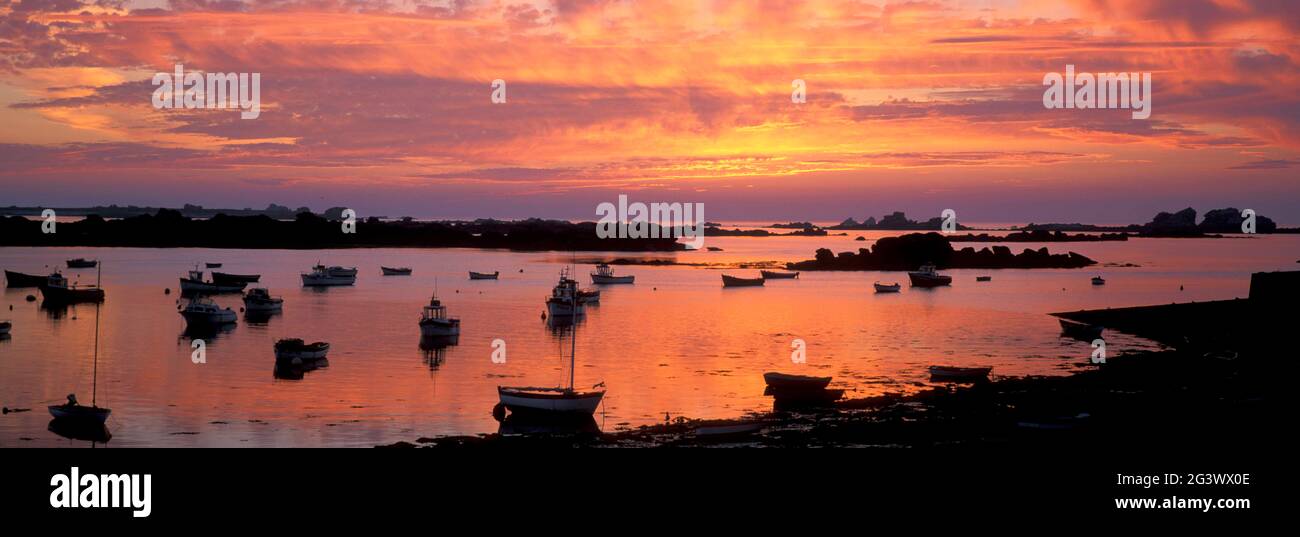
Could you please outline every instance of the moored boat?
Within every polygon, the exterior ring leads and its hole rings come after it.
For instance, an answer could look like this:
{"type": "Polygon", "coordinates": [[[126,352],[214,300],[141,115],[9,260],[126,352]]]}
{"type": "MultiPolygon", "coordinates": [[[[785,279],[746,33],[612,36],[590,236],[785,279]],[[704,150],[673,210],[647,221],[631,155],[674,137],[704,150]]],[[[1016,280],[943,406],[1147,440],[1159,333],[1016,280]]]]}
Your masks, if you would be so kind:
{"type": "MultiPolygon", "coordinates": [[[[570,379],[567,387],[516,387],[498,386],[499,402],[496,409],[507,410],[513,415],[525,418],[535,417],[547,420],[589,419],[601,403],[604,395],[603,382],[598,384],[589,390],[578,390],[574,388],[576,369],[576,339],[577,327],[575,323],[572,334],[570,358],[570,379]]],[[[576,282],[567,277],[567,273],[561,272],[561,284],[571,283],[576,291],[576,282]]],[[[573,307],[580,308],[575,294],[568,294],[573,307]]],[[[504,420],[505,412],[494,409],[494,415],[504,420]]]]}
{"type": "Polygon", "coordinates": [[[577,297],[580,304],[597,304],[600,300],[600,290],[594,289],[582,289],[578,291],[577,297]]]}
{"type": "Polygon", "coordinates": [[[762,270],[760,272],[763,279],[793,279],[798,278],[800,272],[786,272],[762,270]]]}
{"type": "Polygon", "coordinates": [[[390,267],[380,266],[382,274],[386,276],[401,275],[412,275],[413,269],[409,267],[390,267]]]}
{"type": "Polygon", "coordinates": [[[66,266],[69,268],[94,268],[98,265],[96,260],[90,260],[82,258],[72,259],[66,260],[66,266]]]}
{"type": "Polygon", "coordinates": [[[1104,285],[1106,282],[1106,280],[1100,276],[1096,276],[1091,279],[1091,284],[1094,285],[1104,285]]]}
{"type": "Polygon", "coordinates": [[[801,390],[820,390],[826,388],[832,380],[832,377],[820,377],[788,374],[776,372],[766,372],[763,376],[768,387],[778,390],[794,389],[801,390]]]}
{"type": "Polygon", "coordinates": [[[206,268],[221,268],[223,264],[219,262],[207,262],[209,263],[205,263],[206,268]]]}
{"type": "Polygon", "coordinates": [[[200,297],[192,298],[180,312],[186,321],[188,325],[219,325],[235,323],[237,318],[236,312],[229,308],[222,308],[210,299],[200,297]]]}
{"type": "Polygon", "coordinates": [[[908,272],[912,287],[934,287],[950,285],[952,280],[951,276],[938,274],[935,264],[925,264],[916,271],[908,272]]]}
{"type": "Polygon", "coordinates": [[[241,283],[257,283],[260,279],[260,275],[254,274],[233,274],[213,271],[211,274],[213,283],[220,285],[233,285],[241,283]]]}
{"type": "Polygon", "coordinates": [[[302,362],[325,359],[330,348],[329,342],[314,342],[309,344],[298,338],[279,339],[274,346],[276,360],[290,362],[297,360],[302,362]]]}
{"type": "Polygon", "coordinates": [[[1090,342],[1101,337],[1104,327],[1099,325],[1095,325],[1073,321],[1065,319],[1060,319],[1059,323],[1062,329],[1062,335],[1076,339],[1090,342]]]}
{"type": "Polygon", "coordinates": [[[8,335],[12,328],[12,322],[7,320],[3,321],[0,321],[0,336],[8,335]]]}
{"type": "Polygon", "coordinates": [[[356,267],[328,266],[319,263],[312,269],[322,271],[331,276],[338,277],[354,277],[358,275],[358,270],[356,267]]]}
{"type": "Polygon", "coordinates": [[[874,282],[873,286],[876,293],[898,293],[901,289],[901,284],[896,282],[892,284],[883,284],[879,282],[874,282]]]}
{"type": "Polygon", "coordinates": [[[38,287],[44,283],[48,277],[43,275],[33,275],[6,270],[4,272],[6,279],[6,286],[10,288],[38,287]]]}
{"type": "Polygon", "coordinates": [[[469,280],[494,280],[498,279],[499,271],[496,271],[492,273],[482,273],[473,271],[469,271],[469,280]]]}
{"type": "Polygon", "coordinates": [[[569,270],[566,266],[561,272],[559,281],[552,291],[552,295],[545,300],[550,318],[565,317],[575,317],[585,314],[584,302],[578,298],[579,291],[576,281],[571,278],[569,270]]]}
{"type": "Polygon", "coordinates": [[[248,284],[244,282],[240,282],[218,283],[214,281],[203,281],[203,271],[195,269],[188,272],[188,276],[180,278],[180,288],[183,295],[208,294],[233,293],[242,291],[248,284]]]}
{"type": "Polygon", "coordinates": [[[275,296],[271,296],[268,289],[262,288],[252,288],[243,296],[243,302],[245,306],[245,311],[251,313],[281,311],[283,303],[283,298],[275,296]]]}
{"type": "Polygon", "coordinates": [[[57,271],[47,277],[46,282],[39,287],[46,301],[57,303],[103,302],[105,296],[104,290],[97,285],[93,286],[82,286],[68,283],[67,278],[57,271]]]}
{"type": "Polygon", "coordinates": [[[422,337],[447,336],[457,336],[460,332],[460,319],[448,317],[446,308],[436,297],[436,292],[431,299],[429,304],[424,306],[419,322],[422,337]]]}
{"type": "Polygon", "coordinates": [[[603,263],[597,266],[596,272],[590,274],[591,279],[594,284],[630,284],[634,283],[635,275],[626,275],[620,276],[615,274],[613,268],[607,264],[603,263]]]}
{"type": "Polygon", "coordinates": [[[932,380],[960,382],[971,382],[975,381],[986,380],[993,367],[968,367],[946,366],[930,366],[929,370],[932,380]]]}
{"type": "Polygon", "coordinates": [[[976,279],[977,282],[986,282],[991,281],[991,276],[977,276],[976,279]]]}
{"type": "Polygon", "coordinates": [[[762,277],[756,278],[744,278],[731,276],[723,273],[721,276],[724,287],[758,286],[763,286],[765,281],[762,277]]]}
{"type": "Polygon", "coordinates": [[[92,404],[88,407],[80,404],[77,400],[75,394],[68,394],[66,403],[61,405],[51,405],[47,407],[53,419],[52,426],[56,424],[66,428],[80,429],[89,426],[102,428],[111,413],[111,409],[98,407],[97,402],[97,391],[98,351],[100,306],[97,301],[96,306],[92,379],[92,404]]]}
{"type": "Polygon", "coordinates": [[[345,286],[355,284],[356,277],[355,272],[348,274],[345,270],[337,271],[330,270],[337,267],[328,268],[318,265],[309,273],[303,273],[301,276],[303,286],[312,287],[335,286],[345,286]]]}

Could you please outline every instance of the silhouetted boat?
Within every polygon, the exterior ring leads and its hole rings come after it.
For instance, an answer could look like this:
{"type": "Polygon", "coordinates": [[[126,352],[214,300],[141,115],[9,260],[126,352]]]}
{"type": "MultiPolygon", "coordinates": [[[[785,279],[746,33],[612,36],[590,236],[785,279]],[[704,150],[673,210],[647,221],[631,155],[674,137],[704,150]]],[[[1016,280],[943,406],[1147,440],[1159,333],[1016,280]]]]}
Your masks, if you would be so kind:
{"type": "Polygon", "coordinates": [[[304,362],[325,359],[330,348],[329,343],[323,342],[305,343],[302,339],[290,338],[277,341],[274,346],[276,360],[287,362],[304,362]]]}
{"type": "Polygon", "coordinates": [[[222,263],[216,262],[218,263],[214,263],[208,262],[210,263],[205,263],[206,268],[220,268],[222,267],[222,263]]]}
{"type": "Polygon", "coordinates": [[[471,271],[469,271],[469,280],[494,280],[498,279],[499,271],[491,273],[482,273],[471,271]]]}
{"type": "Polygon", "coordinates": [[[213,283],[220,285],[229,285],[243,283],[257,283],[260,279],[260,275],[254,274],[245,275],[243,274],[232,274],[213,271],[211,274],[213,283]]]}
{"type": "Polygon", "coordinates": [[[344,286],[353,285],[356,280],[355,270],[349,274],[346,269],[339,267],[332,267],[328,268],[318,265],[309,273],[301,274],[302,284],[307,287],[340,286],[344,286]],[[331,269],[340,269],[336,271],[331,269]]]}
{"type": "Polygon", "coordinates": [[[991,371],[992,367],[968,367],[946,366],[930,366],[929,371],[933,380],[964,382],[977,381],[986,379],[991,371]]]}
{"type": "Polygon", "coordinates": [[[935,265],[931,264],[925,264],[916,271],[908,272],[912,287],[933,287],[950,285],[952,280],[950,276],[938,274],[935,265]]]}
{"type": "Polygon", "coordinates": [[[237,315],[235,311],[229,308],[222,308],[210,299],[195,296],[180,312],[189,325],[217,325],[235,323],[237,319],[237,315]]]}
{"type": "Polygon", "coordinates": [[[585,313],[584,302],[578,298],[579,292],[576,281],[571,278],[569,270],[566,266],[561,272],[559,282],[553,287],[552,295],[546,298],[547,311],[550,318],[569,317],[581,316],[585,313]]]}
{"type": "Polygon", "coordinates": [[[1086,341],[1092,341],[1101,337],[1104,327],[1099,325],[1094,325],[1063,319],[1058,319],[1062,330],[1062,334],[1069,337],[1086,341]]]}
{"type": "Polygon", "coordinates": [[[6,287],[13,288],[38,287],[45,282],[48,276],[38,275],[32,275],[6,270],[5,269],[6,287]]]}
{"type": "Polygon", "coordinates": [[[252,288],[243,296],[243,302],[245,306],[245,311],[249,313],[264,313],[278,311],[282,311],[283,299],[280,297],[271,296],[266,288],[252,288]]]}
{"type": "Polygon", "coordinates": [[[195,269],[188,272],[188,276],[180,278],[180,288],[183,295],[208,294],[233,293],[242,291],[248,284],[244,282],[240,282],[218,283],[214,281],[203,281],[203,271],[195,269]]]}
{"type": "Polygon", "coordinates": [[[583,289],[578,291],[577,297],[580,304],[595,304],[599,303],[600,297],[600,291],[595,289],[583,289]]]}
{"type": "MultiPolygon", "coordinates": [[[[601,402],[605,391],[594,389],[604,385],[599,383],[590,390],[575,390],[574,385],[576,370],[576,336],[577,328],[575,324],[572,334],[570,364],[570,379],[567,387],[516,387],[498,386],[499,403],[498,407],[518,416],[533,416],[545,419],[589,419],[601,402]]],[[[570,301],[570,307],[576,310],[581,308],[576,295],[576,281],[568,278],[567,271],[561,273],[561,285],[557,285],[556,290],[562,287],[573,290],[565,295],[570,301]]],[[[505,413],[494,410],[494,416],[505,413]]],[[[558,298],[554,295],[551,300],[558,298]]],[[[504,420],[503,415],[498,418],[504,420]]]]}
{"type": "Polygon", "coordinates": [[[100,307],[97,302],[96,308],[92,382],[92,405],[88,407],[80,404],[77,400],[75,394],[68,394],[66,404],[48,406],[48,409],[54,420],[64,424],[69,428],[92,427],[96,425],[102,427],[111,413],[110,409],[97,407],[97,372],[100,307]]]}
{"type": "Polygon", "coordinates": [[[439,336],[457,336],[460,332],[460,318],[448,318],[446,308],[436,297],[436,292],[428,304],[423,309],[419,324],[421,335],[426,337],[439,336]]]}
{"type": "Polygon", "coordinates": [[[741,278],[722,274],[721,276],[724,287],[758,286],[763,286],[765,281],[762,277],[756,278],[741,278]]]}
{"type": "Polygon", "coordinates": [[[790,389],[803,390],[818,390],[826,388],[832,380],[832,377],[821,377],[787,374],[776,372],[766,372],[763,376],[767,386],[777,390],[786,390],[790,389]]]}
{"type": "Polygon", "coordinates": [[[878,282],[874,282],[873,286],[876,293],[898,293],[901,289],[901,284],[897,283],[889,284],[882,284],[878,282]]]}
{"type": "Polygon", "coordinates": [[[1103,285],[1107,282],[1106,281],[1105,279],[1099,276],[1094,276],[1091,280],[1092,285],[1103,285]]]}
{"type": "Polygon", "coordinates": [[[358,269],[354,267],[331,266],[327,267],[324,265],[319,263],[312,269],[322,271],[331,276],[338,277],[355,277],[358,273],[358,269]]]}
{"type": "Polygon", "coordinates": [[[94,268],[98,265],[96,260],[90,260],[82,258],[77,258],[65,261],[68,268],[94,268]]]}
{"type": "Polygon", "coordinates": [[[12,327],[12,322],[7,320],[5,321],[0,321],[0,336],[8,335],[11,331],[12,327]]]}
{"type": "Polygon", "coordinates": [[[56,272],[48,276],[45,283],[40,286],[40,290],[46,301],[53,303],[62,304],[89,302],[102,302],[105,297],[104,290],[98,286],[81,286],[68,283],[67,279],[61,274],[56,272]]]}
{"type": "Polygon", "coordinates": [[[381,266],[381,270],[383,275],[387,276],[400,275],[411,275],[414,269],[407,267],[398,267],[394,268],[381,266]]]}
{"type": "Polygon", "coordinates": [[[597,266],[596,272],[590,274],[591,279],[594,284],[630,284],[634,283],[635,275],[629,275],[619,276],[615,274],[612,268],[607,264],[603,263],[597,266]]]}
{"type": "Polygon", "coordinates": [[[976,279],[977,282],[986,282],[991,281],[991,276],[977,276],[976,279]]]}
{"type": "Polygon", "coordinates": [[[798,278],[800,272],[784,272],[761,270],[760,272],[763,279],[793,279],[798,278]]]}

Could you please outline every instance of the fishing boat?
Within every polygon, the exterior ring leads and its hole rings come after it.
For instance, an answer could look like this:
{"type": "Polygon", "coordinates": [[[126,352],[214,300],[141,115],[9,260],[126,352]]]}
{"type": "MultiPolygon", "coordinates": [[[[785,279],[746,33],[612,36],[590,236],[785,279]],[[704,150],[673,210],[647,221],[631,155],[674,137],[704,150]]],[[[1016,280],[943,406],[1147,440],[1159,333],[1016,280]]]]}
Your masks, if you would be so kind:
{"type": "Polygon", "coordinates": [[[268,289],[264,288],[252,288],[244,295],[243,300],[246,312],[253,313],[273,312],[282,310],[283,300],[281,297],[271,296],[268,289]]]}
{"type": "Polygon", "coordinates": [[[6,270],[5,269],[6,284],[8,288],[38,287],[44,283],[48,277],[43,275],[32,275],[6,270]]]}
{"type": "Polygon", "coordinates": [[[275,356],[277,361],[291,362],[295,361],[304,362],[325,359],[330,347],[329,343],[321,342],[305,343],[301,338],[279,339],[274,346],[275,356]]]}
{"type": "Polygon", "coordinates": [[[482,273],[471,271],[469,271],[469,280],[497,280],[499,275],[499,270],[492,273],[482,273]]]}
{"type": "Polygon", "coordinates": [[[386,276],[405,275],[412,275],[413,269],[409,267],[390,267],[380,266],[382,274],[386,276]]]}
{"type": "Polygon", "coordinates": [[[821,377],[787,374],[776,372],[766,372],[763,376],[768,387],[777,390],[821,390],[827,388],[833,377],[821,377]]]}
{"type": "Polygon", "coordinates": [[[189,325],[219,325],[235,323],[237,318],[236,312],[229,308],[222,308],[210,299],[202,297],[195,297],[179,312],[189,325]]]}
{"type": "Polygon", "coordinates": [[[1104,285],[1106,282],[1106,280],[1100,276],[1096,276],[1091,279],[1091,284],[1094,285],[1104,285]]]}
{"type": "Polygon", "coordinates": [[[104,290],[97,285],[91,286],[81,286],[74,284],[69,284],[67,278],[57,271],[47,277],[46,281],[39,287],[46,301],[54,303],[64,303],[101,302],[105,299],[104,290]]]}
{"type": "Polygon", "coordinates": [[[901,284],[896,282],[892,284],[883,284],[879,282],[874,282],[873,286],[876,293],[898,293],[901,289],[901,284]]]}
{"type": "Polygon", "coordinates": [[[986,282],[991,281],[991,276],[977,276],[976,279],[977,282],[986,282]]]}
{"type": "Polygon", "coordinates": [[[340,277],[354,277],[358,275],[358,270],[356,267],[328,266],[319,263],[313,267],[313,270],[321,270],[331,276],[340,277]]]}
{"type": "Polygon", "coordinates": [[[218,283],[215,281],[203,281],[203,271],[197,269],[188,271],[187,277],[180,278],[180,288],[183,295],[208,294],[230,293],[242,291],[248,284],[244,282],[238,282],[218,283]]]}
{"type": "Polygon", "coordinates": [[[960,382],[968,382],[986,380],[992,369],[991,367],[968,367],[946,366],[930,366],[929,371],[932,380],[960,382]]]}
{"type": "Polygon", "coordinates": [[[90,260],[82,258],[77,258],[75,259],[66,260],[66,264],[68,268],[94,268],[98,265],[96,260],[90,260]]]}
{"type": "Polygon", "coordinates": [[[762,277],[756,278],[741,278],[722,274],[721,276],[724,287],[758,286],[763,286],[765,281],[762,277]]]}
{"type": "Polygon", "coordinates": [[[355,284],[356,276],[354,271],[352,274],[347,274],[346,270],[332,271],[332,269],[342,267],[332,267],[328,268],[320,265],[314,266],[312,272],[301,274],[302,284],[307,287],[340,286],[346,286],[355,284]]]}
{"type": "Polygon", "coordinates": [[[553,288],[551,296],[547,297],[546,302],[549,317],[553,319],[559,317],[574,317],[583,315],[585,311],[584,303],[578,297],[579,292],[576,280],[571,279],[569,269],[566,267],[561,270],[559,282],[553,288]]]}
{"type": "Polygon", "coordinates": [[[223,264],[219,262],[215,263],[209,262],[205,264],[206,268],[221,268],[223,264]]]}
{"type": "MultiPolygon", "coordinates": [[[[576,337],[577,329],[576,324],[573,328],[570,357],[570,379],[567,387],[516,387],[498,386],[499,403],[496,408],[509,411],[513,415],[524,417],[535,417],[547,419],[590,419],[602,400],[605,392],[602,381],[590,390],[576,390],[574,386],[576,369],[576,337]]],[[[568,295],[572,309],[580,308],[574,293],[568,295]]],[[[561,283],[572,282],[576,290],[576,282],[567,278],[567,274],[561,273],[561,283]]],[[[504,411],[498,412],[494,410],[494,415],[501,415],[504,419],[504,411]]]]}
{"type": "Polygon", "coordinates": [[[1095,325],[1068,320],[1060,318],[1059,322],[1062,329],[1062,335],[1069,337],[1086,341],[1092,341],[1101,337],[1104,327],[1099,325],[1095,325]]]}
{"type": "Polygon", "coordinates": [[[579,289],[577,297],[580,304],[597,304],[600,300],[600,290],[594,289],[579,289]]]}
{"type": "Polygon", "coordinates": [[[12,322],[7,320],[3,321],[0,321],[0,336],[5,336],[9,334],[12,328],[12,322]]]}
{"type": "Polygon", "coordinates": [[[254,274],[233,274],[213,271],[211,274],[213,282],[219,285],[233,285],[241,283],[257,283],[260,279],[260,275],[254,274]]]}
{"type": "Polygon", "coordinates": [[[762,270],[760,272],[763,279],[795,279],[799,277],[799,272],[786,272],[762,270]]]}
{"type": "Polygon", "coordinates": [[[92,404],[88,406],[81,405],[74,394],[68,394],[66,404],[48,406],[48,410],[56,422],[62,426],[74,428],[83,428],[87,426],[102,427],[111,413],[110,409],[97,407],[97,373],[99,329],[99,306],[97,302],[95,328],[92,382],[92,404]]]}
{"type": "Polygon", "coordinates": [[[419,322],[422,337],[447,336],[457,336],[460,332],[460,318],[448,318],[446,308],[436,297],[436,292],[428,305],[424,306],[419,322]]]}
{"type": "Polygon", "coordinates": [[[924,264],[916,271],[908,272],[912,287],[934,287],[950,285],[952,280],[950,276],[938,274],[935,264],[924,264]]]}
{"type": "Polygon", "coordinates": [[[621,276],[615,275],[613,268],[606,264],[602,263],[596,267],[596,272],[589,273],[593,284],[634,284],[635,275],[627,275],[621,276]]]}

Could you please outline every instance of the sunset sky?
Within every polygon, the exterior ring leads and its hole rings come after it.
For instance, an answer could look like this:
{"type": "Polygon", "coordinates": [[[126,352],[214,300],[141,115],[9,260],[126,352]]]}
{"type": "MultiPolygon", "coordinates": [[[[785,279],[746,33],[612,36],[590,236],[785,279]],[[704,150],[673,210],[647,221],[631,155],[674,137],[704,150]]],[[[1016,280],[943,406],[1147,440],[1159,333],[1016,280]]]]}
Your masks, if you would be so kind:
{"type": "Polygon", "coordinates": [[[0,0],[0,205],[62,206],[117,204],[226,207],[347,206],[364,215],[515,218],[532,216],[595,219],[595,206],[625,193],[635,201],[704,202],[707,220],[858,219],[899,209],[926,219],[949,207],[969,222],[1142,222],[1160,209],[1249,207],[1286,225],[1300,225],[1300,9],[1288,0],[873,1],[361,0],[0,0]],[[1081,72],[1150,72],[1154,87],[1151,119],[1133,120],[1129,110],[1048,110],[1042,105],[1044,74],[1064,71],[1068,63],[1081,72]],[[247,121],[235,110],[154,109],[153,74],[172,71],[177,62],[194,71],[261,73],[261,116],[247,121]],[[790,102],[794,79],[807,82],[807,103],[790,102]],[[494,79],[507,82],[507,103],[491,103],[494,79]]]}

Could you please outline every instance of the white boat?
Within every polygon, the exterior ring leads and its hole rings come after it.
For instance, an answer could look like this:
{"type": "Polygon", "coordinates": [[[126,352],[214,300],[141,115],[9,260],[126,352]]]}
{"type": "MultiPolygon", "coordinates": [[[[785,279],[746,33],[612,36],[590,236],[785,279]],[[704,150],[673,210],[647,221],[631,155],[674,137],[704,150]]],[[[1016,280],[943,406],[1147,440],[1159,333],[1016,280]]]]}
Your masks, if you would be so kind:
{"type": "Polygon", "coordinates": [[[263,312],[273,312],[282,310],[283,300],[281,297],[271,296],[266,288],[252,288],[243,296],[243,302],[245,306],[245,311],[252,313],[263,312]]]}
{"type": "Polygon", "coordinates": [[[190,270],[187,277],[180,278],[180,287],[182,294],[188,295],[199,294],[211,294],[241,292],[247,285],[247,283],[241,282],[236,282],[218,283],[214,281],[203,281],[203,270],[190,270]]]}
{"type": "Polygon", "coordinates": [[[292,338],[278,340],[274,346],[276,360],[288,362],[304,362],[325,359],[330,347],[329,343],[323,342],[306,343],[301,339],[292,338]]]}
{"type": "Polygon", "coordinates": [[[75,394],[68,394],[67,403],[60,405],[51,405],[47,407],[56,424],[76,428],[83,428],[88,425],[102,427],[111,413],[110,409],[97,407],[97,376],[99,325],[99,303],[96,302],[96,313],[92,378],[92,405],[88,406],[81,405],[77,400],[75,394]]]}
{"type": "Polygon", "coordinates": [[[1099,276],[1094,276],[1091,280],[1092,285],[1103,285],[1107,282],[1106,281],[1105,279],[1099,276]]]}
{"type": "Polygon", "coordinates": [[[341,286],[354,285],[356,278],[355,269],[350,275],[345,271],[332,271],[335,267],[328,268],[318,265],[309,273],[301,274],[303,286],[341,286]]]}
{"type": "Polygon", "coordinates": [[[911,281],[911,285],[915,287],[934,287],[950,285],[952,280],[950,276],[938,274],[936,266],[932,264],[925,264],[916,271],[908,272],[909,277],[911,281]]]}
{"type": "Polygon", "coordinates": [[[422,336],[457,336],[460,332],[460,318],[448,318],[446,308],[437,298],[435,293],[430,302],[423,309],[419,324],[422,336]]]}
{"type": "Polygon", "coordinates": [[[390,267],[380,266],[382,274],[386,276],[401,275],[412,275],[413,269],[409,267],[390,267]]]}
{"type": "Polygon", "coordinates": [[[576,281],[569,277],[569,271],[567,267],[561,270],[559,281],[552,291],[552,295],[545,300],[550,318],[582,316],[585,312],[584,302],[578,296],[579,292],[576,281]]]}
{"type": "Polygon", "coordinates": [[[12,321],[0,321],[0,335],[7,335],[10,333],[12,326],[12,321]]]}
{"type": "Polygon", "coordinates": [[[613,269],[607,264],[603,263],[597,266],[596,272],[590,274],[593,284],[633,284],[635,276],[631,275],[619,276],[615,275],[613,269]]]}
{"type": "Polygon", "coordinates": [[[215,325],[229,324],[236,322],[237,316],[235,311],[229,308],[222,308],[210,299],[200,297],[192,298],[180,313],[190,325],[200,324],[215,325]]]}
{"type": "Polygon", "coordinates": [[[321,263],[313,267],[313,270],[322,270],[331,276],[340,277],[355,277],[358,273],[358,269],[354,267],[331,266],[327,267],[321,263]]]}
{"type": "MultiPolygon", "coordinates": [[[[602,401],[605,391],[597,387],[603,387],[603,383],[598,384],[590,390],[575,390],[574,385],[576,370],[576,339],[577,327],[575,323],[572,336],[570,359],[570,379],[567,387],[514,387],[498,386],[499,401],[498,406],[520,417],[526,418],[530,416],[551,419],[590,418],[602,401]]],[[[566,273],[561,273],[561,285],[565,285],[566,280],[572,284],[572,288],[576,291],[576,282],[568,278],[566,273]]],[[[573,307],[582,307],[577,302],[576,294],[568,294],[573,307]]]]}
{"type": "Polygon", "coordinates": [[[901,289],[901,283],[884,284],[876,282],[872,284],[876,293],[898,293],[901,289]]]}

